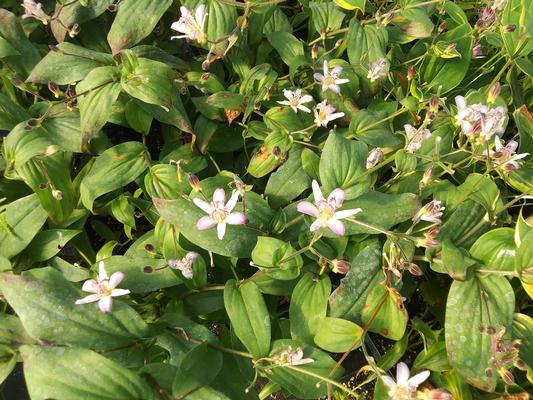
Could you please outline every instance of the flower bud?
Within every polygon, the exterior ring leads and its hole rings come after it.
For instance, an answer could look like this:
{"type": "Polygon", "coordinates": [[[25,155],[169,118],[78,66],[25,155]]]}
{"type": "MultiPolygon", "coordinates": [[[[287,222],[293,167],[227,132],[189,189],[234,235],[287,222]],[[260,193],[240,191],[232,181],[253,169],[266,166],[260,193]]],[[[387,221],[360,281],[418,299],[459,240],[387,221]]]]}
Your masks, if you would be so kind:
{"type": "Polygon", "coordinates": [[[341,46],[343,41],[344,40],[340,39],[336,41],[335,44],[335,48],[337,48],[341,46]]]}
{"type": "Polygon", "coordinates": [[[203,83],[207,82],[210,76],[209,72],[205,72],[201,74],[200,81],[203,83]]]}
{"type": "Polygon", "coordinates": [[[515,380],[513,374],[508,370],[504,368],[500,368],[498,371],[499,374],[503,381],[508,385],[513,385],[515,384],[515,380]]]}
{"type": "Polygon", "coordinates": [[[505,32],[510,33],[514,32],[516,28],[516,25],[514,24],[507,24],[509,25],[505,25],[504,28],[505,32]]]}
{"type": "Polygon", "coordinates": [[[492,104],[495,102],[501,91],[501,86],[499,82],[496,82],[490,87],[488,96],[487,97],[487,103],[492,104]]]}
{"type": "Polygon", "coordinates": [[[191,173],[188,173],[188,182],[189,184],[195,192],[201,192],[202,190],[199,179],[197,176],[191,173]]]}
{"type": "Polygon", "coordinates": [[[332,270],[334,273],[345,274],[350,270],[350,264],[348,261],[344,260],[336,260],[336,259],[332,261],[332,270]]]}
{"type": "Polygon", "coordinates": [[[201,66],[203,71],[208,71],[210,66],[210,60],[208,59],[206,59],[202,64],[201,66]]]}
{"type": "Polygon", "coordinates": [[[439,106],[439,96],[435,95],[434,95],[430,98],[429,103],[429,108],[430,112],[434,112],[434,113],[438,112],[439,106]]]}
{"type": "Polygon", "coordinates": [[[366,168],[368,169],[372,168],[382,161],[383,157],[383,152],[379,147],[372,150],[369,155],[366,162],[366,168]]]}
{"type": "Polygon", "coordinates": [[[53,191],[52,189],[52,195],[55,199],[59,201],[63,199],[63,193],[59,190],[54,189],[53,191]]]}
{"type": "Polygon", "coordinates": [[[69,30],[68,33],[71,38],[73,38],[79,34],[80,30],[80,25],[76,23],[77,24],[73,24],[69,30]]]}
{"type": "Polygon", "coordinates": [[[438,25],[438,32],[440,33],[444,32],[447,28],[447,25],[445,21],[444,21],[438,25]]]}
{"type": "Polygon", "coordinates": [[[414,276],[422,276],[423,274],[423,272],[417,264],[413,263],[409,263],[407,267],[408,271],[414,276]]]}
{"type": "Polygon", "coordinates": [[[49,81],[47,87],[48,85],[48,90],[53,94],[55,98],[59,98],[61,91],[56,83],[49,81]]]}
{"type": "Polygon", "coordinates": [[[311,49],[311,56],[313,60],[317,59],[318,57],[318,48],[317,44],[314,44],[311,49]]]}
{"type": "Polygon", "coordinates": [[[407,73],[407,78],[410,82],[414,77],[415,71],[415,67],[414,65],[410,65],[408,68],[407,73]]]}
{"type": "Polygon", "coordinates": [[[433,173],[433,167],[431,166],[425,170],[421,181],[420,182],[419,187],[422,188],[426,187],[431,181],[433,173]]]}
{"type": "Polygon", "coordinates": [[[321,28],[320,31],[320,38],[323,40],[327,39],[326,38],[326,28],[321,28]]]}
{"type": "Polygon", "coordinates": [[[473,46],[472,51],[472,57],[475,59],[485,58],[483,51],[481,44],[477,43],[473,46]]]}

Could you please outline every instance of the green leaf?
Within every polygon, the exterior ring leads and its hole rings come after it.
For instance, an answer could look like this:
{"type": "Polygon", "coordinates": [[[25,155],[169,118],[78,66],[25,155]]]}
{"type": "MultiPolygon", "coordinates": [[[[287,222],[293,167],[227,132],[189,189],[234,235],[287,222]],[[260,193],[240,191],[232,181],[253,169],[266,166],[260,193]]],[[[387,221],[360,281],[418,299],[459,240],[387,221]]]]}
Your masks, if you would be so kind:
{"type": "Polygon", "coordinates": [[[366,160],[368,156],[368,150],[366,145],[361,142],[347,139],[337,134],[330,134],[327,139],[321,157],[319,169],[322,185],[326,195],[330,193],[336,188],[342,188],[345,192],[345,197],[347,200],[352,199],[367,191],[370,183],[370,176],[366,174],[366,160]]]}
{"type": "Polygon", "coordinates": [[[446,351],[446,343],[443,341],[439,341],[421,352],[417,356],[413,365],[417,370],[424,370],[428,369],[432,371],[442,372],[445,371],[449,371],[451,368],[448,362],[446,351]]]}
{"type": "Polygon", "coordinates": [[[47,213],[41,206],[36,193],[28,196],[21,198],[7,205],[4,213],[0,215],[0,221],[1,225],[0,234],[0,243],[1,253],[3,257],[10,258],[21,252],[31,241],[40,230],[47,218],[47,213]]]}
{"type": "Polygon", "coordinates": [[[270,350],[271,332],[271,326],[269,314],[263,297],[255,283],[251,282],[244,283],[237,288],[235,280],[228,280],[224,289],[224,304],[232,325],[232,328],[236,335],[252,355],[257,358],[267,356],[270,350]]]}
{"type": "Polygon", "coordinates": [[[444,239],[442,242],[442,264],[446,272],[454,279],[462,281],[466,279],[468,268],[476,264],[476,261],[471,258],[466,250],[456,246],[448,239],[444,239]]]}
{"type": "Polygon", "coordinates": [[[452,283],[448,297],[446,309],[445,334],[448,357],[450,363],[469,384],[486,391],[493,392],[499,375],[491,363],[493,343],[502,326],[510,330],[515,304],[515,299],[513,290],[507,279],[501,276],[489,276],[482,278],[474,276],[464,282],[456,281],[452,283]]]}
{"type": "MultiPolygon", "coordinates": [[[[515,263],[515,256],[517,249],[514,239],[514,230],[510,228],[497,228],[486,233],[476,240],[470,249],[470,254],[482,262],[485,268],[491,270],[514,271],[515,263]]],[[[482,266],[481,270],[485,269],[482,266]]]]}
{"type": "Polygon", "coordinates": [[[365,10],[366,0],[334,0],[334,3],[338,5],[340,7],[347,10],[353,10],[358,9],[362,11],[364,14],[365,10]]]}
{"type": "Polygon", "coordinates": [[[19,17],[15,15],[7,10],[2,8],[0,11],[0,38],[12,48],[17,50],[17,54],[6,57],[2,57],[2,62],[6,64],[13,70],[22,76],[28,76],[40,59],[39,53],[34,45],[27,37],[21,25],[19,17]]]}
{"type": "Polygon", "coordinates": [[[160,19],[172,3],[172,0],[159,0],[155,1],[149,0],[123,0],[118,5],[118,10],[108,34],[108,41],[114,55],[123,49],[129,48],[136,44],[146,37],[151,34],[160,19]]]}
{"type": "Polygon", "coordinates": [[[302,257],[298,254],[290,244],[281,240],[264,236],[260,236],[254,249],[251,254],[252,260],[255,266],[262,267],[264,272],[274,279],[285,280],[290,280],[294,279],[298,276],[303,263],[302,257]]]}
{"type": "Polygon", "coordinates": [[[533,365],[533,337],[530,332],[533,332],[533,318],[525,314],[515,313],[513,318],[512,327],[513,337],[522,340],[519,347],[520,355],[520,359],[522,360],[529,366],[533,365]]]}
{"type": "Polygon", "coordinates": [[[57,44],[57,50],[50,51],[35,67],[26,81],[46,84],[49,82],[53,82],[59,85],[71,84],[83,80],[92,70],[96,68],[113,64],[113,59],[111,55],[95,51],[66,42],[57,44]]]}
{"type": "Polygon", "coordinates": [[[385,122],[380,122],[384,115],[371,112],[367,110],[359,110],[353,117],[351,120],[349,129],[350,133],[350,137],[354,137],[359,140],[369,145],[376,147],[398,147],[403,145],[403,140],[393,133],[389,125],[385,122]]]}
{"type": "Polygon", "coordinates": [[[146,334],[148,328],[142,319],[135,311],[118,300],[114,301],[112,313],[105,314],[100,311],[95,304],[76,305],[75,301],[83,296],[82,292],[76,289],[56,270],[49,268],[44,268],[32,271],[32,275],[19,276],[8,274],[0,274],[0,288],[7,301],[20,318],[24,327],[31,337],[59,344],[65,344],[102,349],[108,349],[131,344],[146,334]],[[22,297],[19,293],[26,293],[22,297]]]}
{"type": "Polygon", "coordinates": [[[147,59],[136,57],[132,51],[125,51],[121,53],[123,60],[122,66],[121,83],[122,89],[131,96],[146,103],[158,105],[162,107],[164,111],[169,112],[172,106],[172,91],[175,74],[171,67],[164,63],[147,59]]]}
{"type": "Polygon", "coordinates": [[[145,176],[144,182],[147,193],[152,197],[158,197],[170,200],[171,199],[175,199],[184,194],[190,193],[191,188],[188,182],[187,175],[183,172],[179,174],[175,165],[165,164],[156,164],[150,168],[149,172],[145,176]]]}
{"type": "Polygon", "coordinates": [[[325,275],[318,277],[311,273],[306,273],[300,280],[294,289],[291,299],[289,310],[290,325],[292,337],[308,344],[314,344],[314,338],[326,316],[328,300],[331,290],[331,283],[329,277],[325,275]]]}
{"type": "Polygon", "coordinates": [[[145,135],[149,134],[153,118],[152,115],[143,109],[133,101],[129,100],[126,104],[124,108],[124,113],[126,120],[131,128],[132,128],[136,131],[145,135]]]}
{"type": "Polygon", "coordinates": [[[366,299],[366,303],[361,316],[362,322],[365,326],[369,325],[369,331],[374,332],[393,340],[399,340],[403,337],[408,321],[408,315],[403,303],[402,295],[393,288],[388,287],[381,283],[373,288],[366,299]]]}
{"type": "Polygon", "coordinates": [[[307,148],[304,148],[301,153],[301,165],[307,176],[318,181],[319,177],[319,167],[320,157],[315,153],[311,150],[307,148]]]}
{"type": "Polygon", "coordinates": [[[329,297],[330,316],[352,320],[359,322],[361,313],[364,307],[365,301],[370,291],[382,278],[381,271],[381,245],[377,239],[372,239],[361,244],[362,248],[353,256],[349,258],[351,266],[347,274],[341,280],[339,285],[329,297]]]}
{"type": "Polygon", "coordinates": [[[525,105],[515,111],[513,114],[514,119],[518,129],[520,140],[520,149],[519,153],[527,152],[528,153],[533,154],[533,115],[529,111],[525,105]]]}
{"type": "Polygon", "coordinates": [[[333,2],[309,2],[309,8],[311,12],[311,22],[313,25],[316,32],[320,33],[322,29],[328,32],[336,30],[340,28],[344,19],[345,15],[333,2]]]}
{"type": "Polygon", "coordinates": [[[95,199],[100,196],[122,187],[134,180],[143,173],[147,166],[146,160],[147,150],[145,146],[139,142],[125,142],[108,149],[98,156],[95,162],[87,175],[83,178],[80,188],[80,198],[83,204],[87,209],[92,210],[93,204],[95,199]]]}
{"type": "Polygon", "coordinates": [[[529,2],[524,2],[521,0],[511,0],[507,2],[501,16],[501,36],[508,54],[513,55],[514,59],[520,56],[528,56],[533,50],[533,44],[529,41],[524,41],[520,35],[521,32],[531,32],[533,29],[533,5],[529,2]],[[505,26],[513,24],[517,28],[512,32],[506,31],[505,26]]]}
{"type": "Polygon", "coordinates": [[[204,342],[190,350],[183,358],[180,364],[179,369],[174,379],[172,387],[172,395],[176,398],[190,397],[186,395],[197,389],[210,384],[221,370],[222,366],[222,354],[218,351],[211,348],[204,342]]]}
{"type": "Polygon", "coordinates": [[[271,368],[269,377],[271,381],[276,383],[296,397],[298,399],[316,399],[327,395],[327,387],[322,380],[316,377],[317,375],[335,380],[339,380],[343,374],[343,367],[338,367],[332,375],[329,375],[337,363],[326,353],[300,341],[287,339],[283,339],[274,341],[270,355],[272,357],[277,355],[291,347],[293,351],[298,347],[302,348],[304,358],[311,358],[314,362],[303,365],[271,368]],[[314,376],[306,374],[305,371],[314,375],[314,376]]]}
{"type": "MultiPolygon", "coordinates": [[[[379,192],[371,191],[344,203],[343,209],[349,209],[362,208],[361,212],[357,214],[354,218],[373,226],[384,229],[388,229],[396,225],[401,222],[411,219],[416,213],[420,207],[418,197],[412,193],[398,194],[387,194],[379,192]]],[[[379,232],[371,228],[363,226],[347,221],[344,224],[346,228],[346,235],[351,235],[359,233],[374,234],[378,234],[379,232]]]]}
{"type": "Polygon", "coordinates": [[[209,43],[216,43],[213,50],[217,54],[223,53],[226,49],[227,44],[227,40],[222,40],[233,32],[238,17],[235,5],[225,4],[217,0],[208,0],[207,3],[206,11],[208,15],[205,27],[206,36],[209,43]]]}
{"type": "Polygon", "coordinates": [[[34,341],[28,334],[25,330],[19,318],[13,315],[2,313],[0,313],[0,344],[8,346],[12,348],[17,349],[20,345],[27,344],[33,344],[34,341]]]}
{"type": "Polygon", "coordinates": [[[291,65],[293,59],[299,56],[304,56],[304,48],[303,43],[289,32],[279,31],[270,33],[267,37],[268,41],[276,50],[285,64],[289,66],[291,65]]]}
{"type": "Polygon", "coordinates": [[[310,179],[302,167],[302,146],[293,146],[289,152],[286,161],[279,169],[270,176],[265,189],[265,196],[267,196],[270,204],[273,208],[279,208],[286,205],[292,200],[297,197],[305,190],[310,187],[310,179]]]}
{"type": "Polygon", "coordinates": [[[250,161],[247,170],[252,176],[259,178],[264,176],[276,168],[281,163],[282,158],[290,147],[290,137],[286,134],[278,131],[274,131],[269,134],[265,140],[263,145],[255,152],[250,161]],[[276,149],[281,153],[280,155],[274,154],[276,149]]]}
{"type": "Polygon", "coordinates": [[[326,317],[323,321],[318,330],[314,339],[315,344],[321,348],[331,352],[342,353],[354,349],[360,345],[363,333],[363,329],[355,323],[339,318],[326,317]]]}
{"type": "Polygon", "coordinates": [[[452,30],[448,31],[437,38],[441,41],[451,44],[456,44],[456,50],[463,56],[460,58],[447,59],[431,55],[425,57],[421,67],[421,74],[423,81],[428,83],[433,92],[446,93],[458,86],[464,78],[470,65],[472,49],[472,29],[469,24],[465,23],[452,30]]]}
{"type": "Polygon", "coordinates": [[[527,167],[522,167],[522,168],[511,171],[508,176],[508,181],[509,185],[525,194],[533,195],[533,168],[527,167]]]}
{"type": "Polygon", "coordinates": [[[65,229],[51,229],[49,230],[44,230],[39,232],[25,250],[25,255],[34,261],[44,261],[50,259],[56,254],[73,238],[81,232],[81,230],[65,229]]]}
{"type": "Polygon", "coordinates": [[[114,66],[105,66],[93,69],[76,87],[76,91],[78,95],[82,94],[78,99],[78,105],[80,112],[80,126],[84,144],[88,143],[105,124],[108,120],[111,114],[111,108],[117,99],[121,91],[119,80],[120,73],[118,68],[114,66]]]}
{"type": "Polygon", "coordinates": [[[282,131],[287,133],[300,131],[312,125],[312,117],[310,113],[299,112],[295,113],[290,107],[282,106],[271,107],[265,114],[264,123],[273,131],[282,131]]]}
{"type": "Polygon", "coordinates": [[[54,14],[55,18],[50,23],[53,35],[57,40],[59,42],[63,42],[67,34],[69,28],[75,24],[80,24],[84,22],[89,21],[97,17],[106,11],[114,2],[114,0],[85,0],[84,2],[80,1],[67,5],[57,3],[54,14]]]}
{"type": "Polygon", "coordinates": [[[10,374],[16,365],[17,363],[17,354],[13,350],[8,347],[4,345],[0,345],[0,383],[1,385],[4,381],[10,374]]]}
{"type": "Polygon", "coordinates": [[[246,99],[241,94],[225,91],[220,91],[222,92],[217,92],[211,95],[207,98],[207,103],[213,106],[218,108],[231,109],[235,109],[239,110],[246,99]]]}
{"type": "Polygon", "coordinates": [[[30,397],[36,399],[78,399],[87,398],[112,400],[129,400],[134,399],[153,400],[157,398],[151,387],[133,372],[95,352],[88,349],[61,347],[24,346],[20,350],[24,365],[24,374],[30,397]]]}

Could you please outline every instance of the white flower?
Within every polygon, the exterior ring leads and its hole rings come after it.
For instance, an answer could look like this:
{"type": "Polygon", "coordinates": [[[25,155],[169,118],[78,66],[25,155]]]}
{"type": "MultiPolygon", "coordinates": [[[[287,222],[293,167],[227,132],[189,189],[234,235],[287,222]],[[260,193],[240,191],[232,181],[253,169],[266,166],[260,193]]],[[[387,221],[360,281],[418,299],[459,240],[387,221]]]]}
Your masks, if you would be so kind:
{"type": "Polygon", "coordinates": [[[381,78],[387,76],[388,65],[388,61],[386,58],[382,58],[378,60],[373,62],[369,62],[369,65],[367,77],[372,82],[381,78]]]}
{"type": "Polygon", "coordinates": [[[455,99],[457,107],[457,112],[456,119],[460,126],[462,131],[468,138],[472,139],[477,138],[477,144],[482,144],[493,136],[504,132],[505,109],[501,106],[494,108],[490,108],[483,104],[475,104],[468,106],[463,96],[457,96],[455,99]]]}
{"type": "Polygon", "coordinates": [[[198,198],[193,199],[194,204],[208,214],[197,221],[197,229],[202,230],[209,229],[217,225],[217,235],[220,240],[224,237],[226,230],[226,224],[235,225],[245,224],[247,220],[246,216],[240,212],[231,212],[237,203],[239,195],[239,191],[234,191],[229,201],[225,205],[225,189],[219,188],[213,192],[213,199],[211,203],[208,203],[198,198]]]}
{"type": "Polygon", "coordinates": [[[379,148],[375,148],[370,152],[366,162],[366,168],[369,169],[375,166],[380,162],[383,160],[383,151],[378,147],[379,148]]]}
{"type": "Polygon", "coordinates": [[[488,150],[484,153],[491,158],[493,162],[493,166],[497,168],[502,168],[505,173],[509,173],[511,170],[520,168],[520,164],[516,161],[526,157],[529,153],[516,154],[516,150],[518,147],[518,143],[513,140],[508,141],[507,144],[503,145],[499,137],[495,135],[495,146],[494,150],[488,150]]]}
{"type": "Polygon", "coordinates": [[[410,373],[408,366],[405,363],[401,362],[397,364],[396,373],[396,381],[388,376],[381,376],[382,381],[388,387],[388,393],[392,400],[410,400],[416,398],[415,394],[418,386],[426,380],[430,376],[430,371],[424,371],[412,377],[409,377],[410,373]]]}
{"type": "Polygon", "coordinates": [[[413,126],[409,124],[405,124],[404,127],[408,140],[407,146],[406,147],[406,151],[411,153],[415,152],[421,148],[423,142],[431,136],[431,131],[423,126],[417,129],[413,127],[413,126]]]}
{"type": "Polygon", "coordinates": [[[332,121],[336,119],[344,116],[344,112],[339,112],[335,113],[335,109],[331,104],[327,104],[327,100],[325,100],[315,106],[314,113],[315,119],[314,121],[318,127],[322,126],[327,127],[328,122],[332,121]]]}
{"type": "Polygon", "coordinates": [[[432,200],[432,201],[423,206],[418,212],[413,219],[413,221],[423,220],[425,221],[432,222],[436,224],[441,224],[441,218],[443,214],[442,212],[446,208],[441,206],[441,201],[437,200],[432,200]]]}
{"type": "Polygon", "coordinates": [[[198,258],[199,254],[195,252],[188,252],[185,257],[180,260],[174,259],[169,260],[168,263],[169,267],[173,269],[179,269],[184,277],[187,279],[192,279],[193,275],[193,271],[192,266],[195,260],[198,258]]]}
{"type": "Polygon", "coordinates": [[[285,350],[281,351],[279,354],[274,356],[273,359],[274,362],[281,366],[288,366],[301,365],[311,363],[315,361],[310,358],[303,358],[303,351],[301,347],[297,347],[293,352],[291,345],[285,350]]]}
{"type": "Polygon", "coordinates": [[[338,66],[329,71],[327,60],[324,60],[323,67],[323,74],[319,73],[315,73],[314,78],[321,83],[322,87],[322,91],[332,90],[334,92],[338,94],[340,93],[340,87],[337,85],[348,83],[350,79],[338,79],[342,71],[342,67],[338,66]]]}
{"type": "Polygon", "coordinates": [[[187,38],[191,40],[195,40],[203,44],[206,40],[204,30],[204,26],[208,13],[205,12],[205,4],[201,4],[197,6],[193,16],[193,11],[181,6],[180,8],[181,16],[178,21],[174,22],[171,26],[171,29],[184,34],[177,36],[172,36],[171,39],[187,38]]]}
{"type": "Polygon", "coordinates": [[[85,281],[82,287],[82,290],[93,294],[87,296],[81,299],[76,300],[75,304],[84,304],[98,301],[98,305],[101,312],[106,313],[111,311],[112,307],[112,297],[125,295],[130,293],[130,291],[126,289],[116,289],[116,288],[124,278],[124,273],[120,272],[115,272],[108,278],[103,261],[100,261],[99,268],[98,280],[93,279],[85,281]]]}
{"type": "Polygon", "coordinates": [[[492,9],[496,11],[501,11],[504,9],[507,2],[507,0],[494,0],[491,6],[492,9]]]}
{"type": "Polygon", "coordinates": [[[342,207],[345,194],[343,190],[338,188],[333,190],[326,200],[323,195],[316,180],[313,179],[312,186],[315,204],[305,201],[298,203],[297,208],[298,211],[316,218],[310,227],[310,231],[313,232],[323,227],[327,227],[334,233],[339,236],[343,236],[345,232],[344,224],[339,220],[355,215],[363,210],[360,208],[337,211],[337,209],[342,207]]]}
{"type": "Polygon", "coordinates": [[[48,24],[48,20],[51,18],[42,10],[42,3],[37,3],[33,0],[23,0],[22,7],[24,7],[24,13],[22,16],[23,19],[30,18],[34,18],[40,20],[44,25],[48,24]]]}
{"type": "Polygon", "coordinates": [[[283,89],[284,96],[288,99],[287,100],[281,101],[277,101],[278,105],[279,104],[290,106],[296,113],[299,109],[300,110],[309,114],[311,110],[307,107],[302,104],[304,104],[313,101],[312,96],[308,95],[302,95],[301,89],[297,89],[294,91],[283,89]]]}

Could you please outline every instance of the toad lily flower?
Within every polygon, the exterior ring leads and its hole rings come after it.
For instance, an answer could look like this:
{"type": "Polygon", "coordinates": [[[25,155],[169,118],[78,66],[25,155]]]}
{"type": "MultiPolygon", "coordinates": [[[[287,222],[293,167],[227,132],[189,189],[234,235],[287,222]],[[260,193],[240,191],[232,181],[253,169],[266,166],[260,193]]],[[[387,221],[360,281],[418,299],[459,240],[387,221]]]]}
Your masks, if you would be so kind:
{"type": "Polygon", "coordinates": [[[120,272],[116,272],[111,275],[111,277],[108,277],[103,261],[100,261],[99,268],[98,280],[93,279],[85,281],[82,287],[82,290],[93,294],[87,296],[81,299],[76,300],[75,304],[84,304],[98,301],[98,305],[101,312],[106,313],[110,312],[112,309],[112,297],[125,295],[130,293],[130,291],[126,289],[116,289],[116,288],[124,278],[124,273],[120,272]]]}
{"type": "Polygon", "coordinates": [[[455,100],[457,107],[457,112],[456,119],[460,126],[463,133],[470,139],[477,138],[477,144],[482,144],[493,136],[504,132],[505,109],[500,106],[494,108],[490,108],[486,105],[482,104],[475,104],[468,106],[463,96],[457,96],[455,100]]]}
{"type": "Polygon", "coordinates": [[[316,218],[309,228],[312,233],[323,227],[327,227],[334,233],[339,236],[343,236],[345,232],[344,224],[339,220],[355,215],[363,210],[360,208],[337,211],[336,210],[342,206],[345,194],[343,190],[338,188],[333,190],[326,200],[323,195],[316,180],[313,179],[312,186],[315,204],[305,201],[298,203],[297,208],[298,211],[316,218]]]}
{"type": "Polygon", "coordinates": [[[419,385],[425,381],[430,376],[430,371],[424,371],[409,378],[410,372],[408,367],[405,363],[401,362],[397,364],[396,373],[396,381],[388,376],[381,376],[382,381],[387,386],[389,395],[392,400],[408,400],[415,399],[416,391],[419,385]]]}
{"type": "Polygon", "coordinates": [[[495,135],[495,146],[494,150],[488,150],[484,153],[489,156],[492,160],[494,167],[498,168],[502,168],[505,173],[509,173],[511,170],[521,168],[517,160],[524,158],[530,154],[528,153],[515,154],[518,147],[518,143],[513,140],[508,141],[507,144],[503,145],[499,137],[495,135]]]}
{"type": "Polygon", "coordinates": [[[323,92],[328,90],[332,90],[334,92],[338,94],[340,93],[340,84],[348,83],[350,79],[340,79],[339,77],[342,71],[342,67],[338,66],[329,71],[327,60],[324,60],[323,67],[323,74],[319,73],[314,73],[314,78],[321,83],[323,92]]]}
{"type": "Polygon", "coordinates": [[[273,357],[273,361],[279,365],[283,367],[284,366],[288,366],[301,365],[311,363],[315,361],[310,358],[303,358],[304,354],[302,348],[298,347],[293,351],[291,346],[287,346],[289,347],[273,357]]]}
{"type": "Polygon", "coordinates": [[[386,77],[387,75],[388,60],[386,58],[382,58],[378,60],[373,62],[370,62],[369,65],[367,77],[372,82],[373,82],[383,77],[386,77]]]}
{"type": "Polygon", "coordinates": [[[227,203],[225,203],[225,191],[221,188],[217,188],[213,194],[213,199],[211,203],[208,203],[198,198],[193,199],[194,204],[208,214],[198,220],[196,225],[199,230],[203,230],[213,228],[216,224],[218,239],[222,240],[226,231],[226,224],[235,225],[245,224],[247,220],[246,216],[240,212],[232,212],[232,211],[237,203],[239,195],[239,191],[234,191],[231,197],[227,203]]]}
{"type": "Polygon", "coordinates": [[[383,160],[383,151],[378,147],[379,148],[375,148],[370,152],[366,162],[366,168],[368,169],[372,168],[377,165],[377,164],[383,160]]]}
{"type": "Polygon", "coordinates": [[[302,105],[309,102],[313,100],[312,96],[308,95],[302,95],[301,89],[297,89],[294,91],[283,89],[284,96],[288,99],[287,100],[281,101],[277,101],[278,104],[289,106],[296,112],[300,110],[309,114],[311,110],[307,107],[302,105]]]}
{"type": "Polygon", "coordinates": [[[325,100],[315,106],[314,113],[316,126],[320,127],[321,126],[326,127],[329,122],[344,116],[344,112],[335,112],[335,108],[331,105],[327,104],[327,100],[325,100]]]}
{"type": "Polygon", "coordinates": [[[406,152],[413,153],[420,149],[424,141],[431,137],[431,131],[428,129],[422,126],[417,129],[407,123],[404,127],[407,136],[408,142],[406,148],[406,152]]]}
{"type": "Polygon", "coordinates": [[[431,222],[435,224],[441,224],[441,218],[443,214],[442,212],[446,208],[441,206],[441,201],[437,200],[432,200],[432,201],[423,206],[418,212],[413,219],[413,221],[417,221],[421,220],[431,222]]]}
{"type": "Polygon", "coordinates": [[[24,13],[22,16],[23,19],[30,18],[34,18],[39,20],[45,25],[47,25],[50,18],[42,9],[42,3],[37,3],[33,0],[24,0],[22,4],[21,4],[24,8],[24,13]]]}
{"type": "Polygon", "coordinates": [[[196,9],[193,17],[193,11],[181,6],[180,8],[181,16],[178,21],[174,22],[171,26],[171,29],[184,34],[177,36],[172,36],[171,39],[187,38],[191,40],[195,40],[201,44],[205,43],[206,39],[204,31],[204,26],[208,13],[205,12],[205,4],[199,4],[196,9]]]}
{"type": "Polygon", "coordinates": [[[174,259],[169,260],[168,263],[169,267],[173,269],[179,269],[184,277],[187,279],[192,279],[194,270],[193,272],[192,266],[195,260],[198,258],[199,254],[195,252],[188,252],[185,257],[180,260],[174,259]]]}

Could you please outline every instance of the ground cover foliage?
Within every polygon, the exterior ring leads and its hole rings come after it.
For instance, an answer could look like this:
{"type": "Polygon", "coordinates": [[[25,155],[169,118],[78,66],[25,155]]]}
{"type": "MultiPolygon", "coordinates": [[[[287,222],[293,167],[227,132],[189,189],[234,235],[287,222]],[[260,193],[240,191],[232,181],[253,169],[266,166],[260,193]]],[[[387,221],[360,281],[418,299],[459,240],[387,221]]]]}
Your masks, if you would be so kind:
{"type": "Polygon", "coordinates": [[[0,328],[0,383],[21,362],[30,399],[338,399],[527,399],[533,383],[533,321],[531,314],[533,290],[533,221],[527,212],[533,196],[533,40],[533,2],[522,0],[451,1],[447,0],[337,0],[333,1],[135,0],[2,0],[0,6],[0,328]]]}

